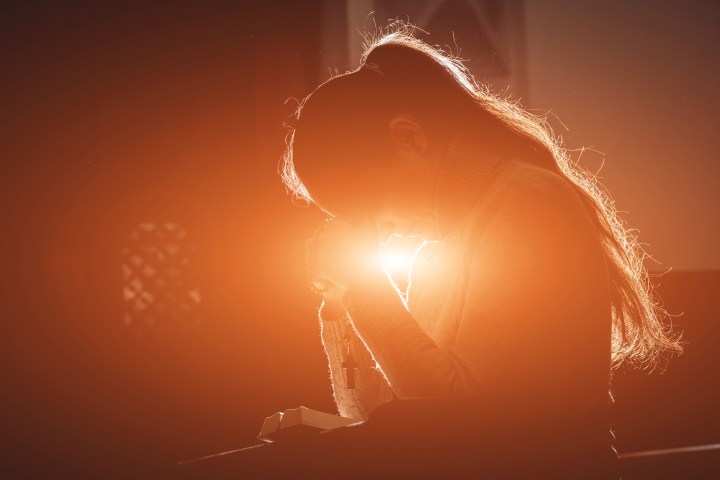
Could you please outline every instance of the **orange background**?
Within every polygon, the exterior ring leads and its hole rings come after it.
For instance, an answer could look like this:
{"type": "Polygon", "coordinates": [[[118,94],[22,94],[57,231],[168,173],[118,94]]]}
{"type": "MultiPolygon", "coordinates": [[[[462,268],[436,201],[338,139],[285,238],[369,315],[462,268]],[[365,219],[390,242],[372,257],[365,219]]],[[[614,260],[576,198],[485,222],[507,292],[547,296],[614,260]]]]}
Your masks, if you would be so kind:
{"type": "MultiPolygon", "coordinates": [[[[9,474],[60,472],[74,475],[126,478],[128,471],[252,444],[263,418],[277,410],[303,405],[330,412],[334,407],[314,309],[320,300],[306,288],[303,245],[321,217],[317,211],[292,205],[275,173],[284,145],[282,123],[295,106],[287,97],[302,97],[321,80],[322,3],[318,2],[214,2],[99,5],[94,2],[23,2],[8,6],[0,17],[2,42],[0,244],[2,259],[2,426],[11,446],[3,455],[3,467],[9,474]],[[122,253],[138,223],[175,221],[185,227],[196,249],[191,258],[202,301],[191,312],[199,324],[167,329],[132,329],[124,324],[122,253]]],[[[672,311],[688,313],[678,321],[696,347],[672,367],[670,378],[636,376],[637,382],[617,381],[633,402],[620,403],[623,449],[652,448],[673,443],[710,441],[718,423],[701,417],[717,399],[715,366],[705,369],[717,328],[710,320],[710,294],[718,289],[718,164],[715,129],[718,123],[718,7],[711,2],[656,2],[645,7],[599,2],[527,2],[527,106],[553,110],[571,131],[559,131],[571,147],[592,146],[606,155],[602,178],[662,266],[700,272],[667,276],[665,298],[672,311]],[[667,421],[653,427],[652,415],[659,410],[667,421]],[[662,399],[656,410],[647,406],[647,398],[662,399]]],[[[595,170],[602,156],[588,151],[582,160],[595,170]]]]}

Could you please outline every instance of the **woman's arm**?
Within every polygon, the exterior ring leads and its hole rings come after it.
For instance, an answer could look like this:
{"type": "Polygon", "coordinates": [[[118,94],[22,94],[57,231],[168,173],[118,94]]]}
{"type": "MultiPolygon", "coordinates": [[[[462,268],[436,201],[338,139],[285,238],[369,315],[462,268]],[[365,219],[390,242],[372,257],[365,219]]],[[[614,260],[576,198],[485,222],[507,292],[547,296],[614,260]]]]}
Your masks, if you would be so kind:
{"type": "Polygon", "coordinates": [[[473,381],[472,377],[463,367],[463,359],[455,358],[450,350],[441,349],[419,326],[388,279],[378,276],[375,280],[356,286],[346,296],[344,303],[350,314],[356,329],[385,373],[392,388],[400,398],[453,395],[464,391],[473,381]]]}
{"type": "Polygon", "coordinates": [[[352,285],[343,299],[357,331],[386,375],[394,391],[400,398],[430,396],[459,396],[497,390],[552,389],[554,380],[574,378],[591,368],[601,371],[609,361],[610,318],[607,277],[602,251],[589,216],[572,190],[559,182],[506,195],[491,217],[483,219],[482,234],[474,242],[475,251],[468,257],[470,269],[464,306],[455,342],[450,348],[442,349],[421,329],[386,276],[381,274],[352,285]]]}
{"type": "Polygon", "coordinates": [[[328,359],[330,377],[335,401],[340,415],[360,420],[367,420],[370,414],[376,407],[393,399],[394,395],[388,382],[367,348],[349,323],[346,312],[338,318],[330,319],[331,315],[323,315],[328,305],[324,301],[319,310],[319,317],[322,342],[328,359]],[[345,363],[347,355],[348,341],[357,368],[345,368],[350,366],[345,363]],[[353,376],[354,388],[348,388],[348,374],[353,376]]]}

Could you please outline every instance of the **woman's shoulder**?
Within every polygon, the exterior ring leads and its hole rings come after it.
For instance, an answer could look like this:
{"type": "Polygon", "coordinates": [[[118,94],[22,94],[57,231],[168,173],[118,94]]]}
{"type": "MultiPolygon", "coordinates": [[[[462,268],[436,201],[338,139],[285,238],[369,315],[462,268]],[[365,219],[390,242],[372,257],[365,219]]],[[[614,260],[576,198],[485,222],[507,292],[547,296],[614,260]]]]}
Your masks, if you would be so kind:
{"type": "Polygon", "coordinates": [[[499,191],[507,194],[530,195],[536,197],[547,197],[560,199],[574,196],[575,192],[571,182],[563,174],[519,157],[512,157],[504,160],[499,166],[493,183],[499,191]]]}
{"type": "Polygon", "coordinates": [[[479,202],[473,216],[469,219],[466,240],[467,253],[472,256],[478,248],[488,249],[495,243],[498,251],[508,251],[508,246],[512,246],[518,251],[530,251],[532,245],[545,248],[549,245],[570,250],[579,246],[596,249],[599,239],[598,232],[592,217],[593,213],[582,197],[582,190],[563,175],[519,158],[511,158],[503,162],[498,168],[483,201],[479,202]]]}
{"type": "Polygon", "coordinates": [[[494,204],[495,210],[522,212],[534,214],[545,212],[563,213],[574,217],[585,217],[589,219],[589,213],[582,198],[580,189],[569,179],[561,173],[518,157],[514,157],[504,160],[496,171],[495,177],[488,192],[488,202],[494,204]]]}
{"type": "Polygon", "coordinates": [[[582,191],[561,174],[520,159],[510,159],[499,168],[488,196],[473,222],[465,244],[465,253],[476,269],[487,272],[509,272],[508,282],[516,281],[534,283],[538,278],[538,272],[542,272],[548,284],[567,286],[565,282],[591,278],[604,278],[605,261],[601,238],[592,217],[593,213],[582,197],[582,191]]]}

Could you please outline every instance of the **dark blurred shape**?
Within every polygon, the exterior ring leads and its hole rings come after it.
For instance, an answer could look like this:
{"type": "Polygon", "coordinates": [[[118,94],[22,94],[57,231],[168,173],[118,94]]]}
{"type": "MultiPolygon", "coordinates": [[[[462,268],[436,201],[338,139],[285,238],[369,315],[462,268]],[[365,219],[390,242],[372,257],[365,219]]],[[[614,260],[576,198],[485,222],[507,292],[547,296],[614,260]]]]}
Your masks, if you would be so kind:
{"type": "Polygon", "coordinates": [[[720,443],[720,417],[717,413],[720,397],[720,349],[717,344],[720,339],[720,326],[714,293],[720,291],[720,272],[716,271],[701,272],[673,272],[662,277],[658,292],[669,312],[680,316],[674,317],[674,323],[686,342],[685,351],[680,357],[672,358],[665,368],[659,368],[653,373],[625,368],[624,371],[616,372],[613,382],[613,391],[616,399],[615,418],[616,445],[620,452],[627,452],[720,443]]]}
{"type": "Polygon", "coordinates": [[[623,480],[662,480],[691,479],[697,480],[708,479],[716,479],[720,471],[720,444],[711,444],[692,447],[634,452],[621,456],[621,471],[623,480]]]}

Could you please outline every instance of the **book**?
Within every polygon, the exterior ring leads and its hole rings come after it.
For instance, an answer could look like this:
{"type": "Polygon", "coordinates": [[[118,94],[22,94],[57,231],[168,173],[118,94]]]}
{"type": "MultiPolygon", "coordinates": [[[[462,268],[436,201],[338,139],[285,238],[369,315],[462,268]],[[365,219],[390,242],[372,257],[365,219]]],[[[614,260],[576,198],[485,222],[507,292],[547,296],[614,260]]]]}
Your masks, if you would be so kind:
{"type": "Polygon", "coordinates": [[[275,441],[300,440],[316,434],[321,431],[330,430],[360,422],[359,420],[319,411],[302,406],[295,408],[287,409],[265,418],[257,439],[270,443],[275,441]]]}

